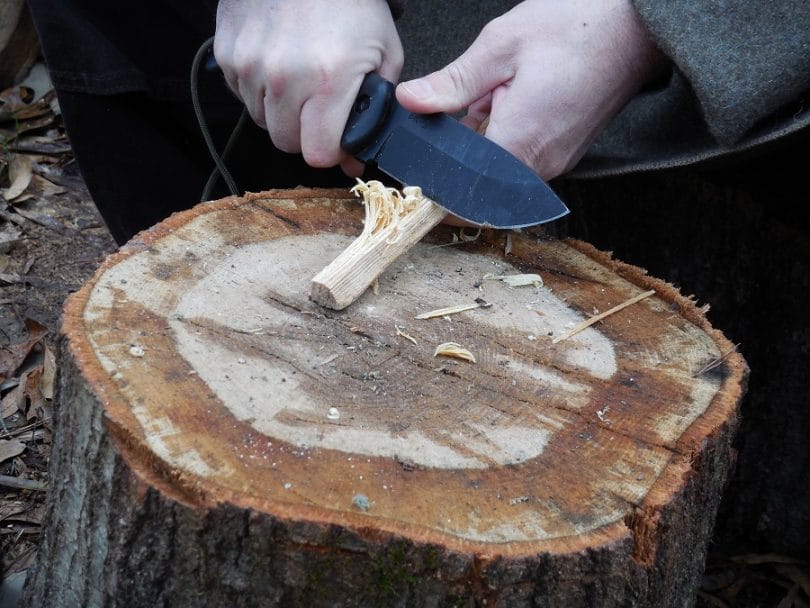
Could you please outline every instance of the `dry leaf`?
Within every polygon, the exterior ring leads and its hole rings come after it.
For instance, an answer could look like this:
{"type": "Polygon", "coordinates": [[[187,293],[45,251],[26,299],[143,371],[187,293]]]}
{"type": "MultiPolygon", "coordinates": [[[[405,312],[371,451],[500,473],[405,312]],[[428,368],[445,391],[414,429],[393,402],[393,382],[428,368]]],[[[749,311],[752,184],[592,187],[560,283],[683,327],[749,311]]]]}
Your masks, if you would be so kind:
{"type": "Polygon", "coordinates": [[[7,143],[11,143],[25,133],[43,128],[50,125],[55,122],[55,116],[50,112],[49,114],[21,122],[15,124],[13,128],[7,128],[0,129],[0,138],[4,139],[7,143]]]}
{"type": "Polygon", "coordinates": [[[476,360],[473,354],[468,350],[453,342],[446,342],[437,346],[433,357],[442,356],[466,360],[476,364],[476,360]]]}
{"type": "Polygon", "coordinates": [[[0,418],[4,419],[20,411],[24,408],[25,398],[24,387],[20,384],[18,384],[4,396],[0,402],[0,418]]]}
{"type": "Polygon", "coordinates": [[[27,337],[24,341],[1,348],[0,349],[0,384],[8,378],[16,371],[32,350],[47,334],[47,328],[32,319],[26,319],[27,337]]]}
{"type": "Polygon", "coordinates": [[[32,87],[22,86],[13,86],[0,92],[0,120],[10,120],[16,118],[16,113],[30,106],[35,100],[35,92],[32,87]]]}
{"type": "Polygon", "coordinates": [[[25,192],[31,182],[33,175],[32,170],[33,164],[30,156],[17,154],[13,157],[9,166],[9,176],[10,184],[9,188],[3,190],[3,197],[8,201],[12,201],[25,192]]]}
{"type": "Polygon", "coordinates": [[[46,178],[36,174],[32,177],[32,185],[38,194],[45,198],[53,196],[61,195],[67,192],[66,188],[54,183],[46,178]]]}
{"type": "Polygon", "coordinates": [[[52,401],[54,393],[54,385],[56,369],[55,357],[53,352],[46,344],[44,351],[43,373],[40,382],[40,390],[44,398],[52,401]]]}
{"type": "Polygon", "coordinates": [[[28,406],[25,413],[28,421],[44,418],[45,400],[40,389],[41,382],[41,378],[43,374],[43,367],[40,365],[21,375],[21,383],[25,388],[25,396],[28,402],[28,406]]]}
{"type": "Polygon", "coordinates": [[[26,447],[24,443],[15,439],[10,439],[8,440],[0,440],[0,463],[11,458],[13,458],[23,453],[26,447]]]}

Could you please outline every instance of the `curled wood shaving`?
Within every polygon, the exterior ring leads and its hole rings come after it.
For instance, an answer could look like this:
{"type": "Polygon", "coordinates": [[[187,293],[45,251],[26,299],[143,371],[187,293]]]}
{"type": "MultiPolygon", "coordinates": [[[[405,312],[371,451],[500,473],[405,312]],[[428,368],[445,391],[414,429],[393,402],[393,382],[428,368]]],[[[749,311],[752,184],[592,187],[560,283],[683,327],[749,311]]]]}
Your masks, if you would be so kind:
{"type": "Polygon", "coordinates": [[[487,308],[493,306],[480,298],[473,303],[458,305],[434,310],[419,314],[414,318],[421,320],[444,316],[479,308],[487,308]]]}
{"type": "Polygon", "coordinates": [[[489,280],[499,280],[507,284],[512,287],[526,286],[531,285],[535,287],[543,287],[543,282],[542,277],[538,274],[527,274],[505,275],[500,275],[486,274],[482,279],[489,280]]]}
{"type": "Polygon", "coordinates": [[[468,350],[453,342],[446,342],[437,346],[434,353],[434,357],[439,356],[443,356],[466,360],[475,363],[477,362],[473,354],[468,350]]]}
{"type": "Polygon", "coordinates": [[[374,180],[367,182],[357,179],[357,183],[350,191],[355,194],[362,197],[365,208],[364,228],[359,238],[377,237],[384,238],[387,243],[395,243],[399,238],[399,225],[403,217],[416,208],[423,199],[421,189],[417,187],[408,186],[403,188],[401,192],[397,189],[384,186],[381,182],[374,180]]]}
{"type": "Polygon", "coordinates": [[[655,294],[655,290],[649,290],[638,295],[600,314],[594,316],[580,323],[573,328],[561,335],[553,339],[552,342],[554,344],[571,337],[603,319],[613,314],[650,296],[655,294]]]}

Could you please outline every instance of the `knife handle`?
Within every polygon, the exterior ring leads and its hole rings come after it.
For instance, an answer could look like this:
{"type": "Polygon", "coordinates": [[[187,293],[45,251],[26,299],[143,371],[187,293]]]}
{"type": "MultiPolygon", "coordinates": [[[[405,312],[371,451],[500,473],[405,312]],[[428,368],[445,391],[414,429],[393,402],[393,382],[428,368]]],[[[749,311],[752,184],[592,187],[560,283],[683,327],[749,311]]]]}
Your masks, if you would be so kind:
{"type": "Polygon", "coordinates": [[[385,121],[391,108],[394,95],[395,85],[375,73],[369,73],[364,78],[346,124],[341,140],[341,147],[347,152],[353,155],[365,148],[373,139],[385,121]]]}

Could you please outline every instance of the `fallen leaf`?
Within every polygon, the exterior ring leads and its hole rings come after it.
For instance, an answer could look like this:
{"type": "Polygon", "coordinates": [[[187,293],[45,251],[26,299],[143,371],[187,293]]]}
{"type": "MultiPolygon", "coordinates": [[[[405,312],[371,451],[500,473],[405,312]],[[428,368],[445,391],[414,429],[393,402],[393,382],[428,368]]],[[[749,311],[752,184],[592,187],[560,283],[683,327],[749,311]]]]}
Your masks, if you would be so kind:
{"type": "Polygon", "coordinates": [[[34,174],[32,178],[32,186],[36,191],[39,194],[44,197],[54,196],[63,194],[68,191],[63,187],[54,183],[46,178],[36,174],[34,174]]]}
{"type": "Polygon", "coordinates": [[[6,128],[0,129],[0,138],[9,143],[14,141],[24,133],[37,130],[53,124],[56,120],[53,114],[47,114],[34,118],[16,123],[13,128],[6,128]]]}
{"type": "Polygon", "coordinates": [[[3,190],[3,197],[8,201],[12,201],[25,192],[31,182],[33,175],[32,168],[33,164],[30,156],[17,154],[13,157],[9,166],[9,176],[10,184],[9,188],[3,190]]]}
{"type": "Polygon", "coordinates": [[[44,398],[52,401],[54,393],[54,385],[56,369],[55,357],[53,352],[46,344],[44,355],[43,373],[40,382],[40,389],[44,398]]]}
{"type": "Polygon", "coordinates": [[[19,85],[3,90],[0,94],[0,120],[10,120],[14,118],[16,113],[26,108],[35,101],[35,92],[33,88],[26,86],[19,85]]]}
{"type": "Polygon", "coordinates": [[[15,439],[11,439],[9,440],[0,440],[0,463],[4,462],[4,461],[22,454],[26,447],[24,443],[15,439]]]}
{"type": "Polygon", "coordinates": [[[23,341],[0,348],[0,382],[1,384],[17,370],[35,346],[40,343],[47,333],[47,328],[32,319],[26,319],[27,336],[23,341]]]}
{"type": "Polygon", "coordinates": [[[43,366],[40,365],[22,374],[21,383],[25,388],[25,396],[28,402],[28,406],[25,413],[28,421],[30,422],[37,419],[41,419],[45,417],[45,399],[40,389],[43,372],[43,366]]]}
{"type": "Polygon", "coordinates": [[[0,418],[4,419],[24,409],[25,399],[25,393],[23,384],[18,384],[11,389],[2,399],[0,402],[0,418]]]}
{"type": "Polygon", "coordinates": [[[15,273],[0,273],[0,285],[13,285],[18,284],[24,282],[24,279],[19,275],[15,273]]]}

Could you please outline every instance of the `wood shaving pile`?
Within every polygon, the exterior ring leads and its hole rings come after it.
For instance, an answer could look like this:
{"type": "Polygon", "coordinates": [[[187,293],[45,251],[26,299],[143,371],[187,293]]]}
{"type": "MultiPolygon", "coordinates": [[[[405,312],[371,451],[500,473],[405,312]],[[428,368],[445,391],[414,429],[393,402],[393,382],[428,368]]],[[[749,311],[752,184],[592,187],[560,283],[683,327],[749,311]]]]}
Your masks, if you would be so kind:
{"type": "Polygon", "coordinates": [[[374,180],[367,182],[357,179],[357,183],[350,191],[355,194],[362,197],[365,210],[364,229],[359,238],[380,237],[384,236],[387,243],[396,243],[399,238],[399,225],[403,217],[415,209],[424,200],[420,187],[409,186],[404,187],[401,192],[395,188],[386,187],[381,182],[374,180]]]}

